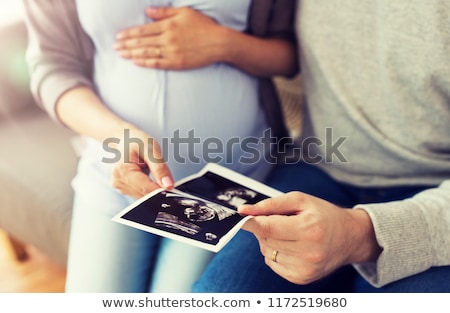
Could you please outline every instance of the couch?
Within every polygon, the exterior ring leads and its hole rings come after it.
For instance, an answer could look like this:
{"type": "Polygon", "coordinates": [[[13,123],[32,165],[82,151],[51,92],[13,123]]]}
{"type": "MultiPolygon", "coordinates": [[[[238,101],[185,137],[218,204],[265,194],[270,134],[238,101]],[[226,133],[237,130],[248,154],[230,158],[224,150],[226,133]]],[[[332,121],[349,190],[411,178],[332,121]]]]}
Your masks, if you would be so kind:
{"type": "Polygon", "coordinates": [[[71,145],[72,132],[52,122],[46,114],[35,104],[29,91],[28,71],[24,59],[26,44],[26,29],[21,20],[0,28],[0,41],[2,45],[0,52],[0,206],[0,228],[9,235],[20,259],[25,257],[25,251],[21,249],[20,242],[33,245],[61,265],[66,265],[67,246],[71,215],[72,192],[70,182],[75,172],[77,158],[71,145]]]}
{"type": "MultiPolygon", "coordinates": [[[[0,228],[8,234],[19,259],[27,256],[22,244],[32,245],[61,265],[66,266],[73,196],[71,186],[71,180],[76,170],[77,157],[72,144],[77,137],[74,133],[55,123],[35,104],[30,93],[28,71],[24,60],[27,38],[26,29],[21,20],[0,28],[0,41],[3,45],[0,54],[0,228]]],[[[298,77],[292,80],[276,79],[283,102],[287,124],[294,136],[298,135],[300,127],[301,94],[298,77]]]]}

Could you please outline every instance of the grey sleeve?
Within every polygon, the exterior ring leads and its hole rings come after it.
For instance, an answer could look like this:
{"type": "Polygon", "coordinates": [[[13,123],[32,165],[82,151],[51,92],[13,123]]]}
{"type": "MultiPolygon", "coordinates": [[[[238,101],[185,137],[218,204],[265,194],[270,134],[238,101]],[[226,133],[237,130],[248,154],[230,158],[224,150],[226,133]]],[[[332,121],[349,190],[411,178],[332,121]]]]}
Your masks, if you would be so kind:
{"type": "Polygon", "coordinates": [[[25,22],[28,34],[28,44],[26,56],[31,78],[31,90],[37,103],[44,108],[53,119],[58,120],[55,110],[56,104],[61,95],[70,89],[80,86],[87,86],[92,88],[92,62],[94,50],[92,42],[83,30],[79,21],[75,1],[71,0],[22,0],[25,13],[25,22]]]}
{"type": "Polygon", "coordinates": [[[355,269],[369,282],[376,287],[381,287],[387,284],[424,271],[436,266],[450,266],[450,180],[446,180],[439,187],[426,190],[409,199],[389,203],[358,205],[354,208],[360,208],[367,211],[372,220],[379,245],[383,248],[383,252],[375,263],[359,264],[354,264],[355,269]]]}

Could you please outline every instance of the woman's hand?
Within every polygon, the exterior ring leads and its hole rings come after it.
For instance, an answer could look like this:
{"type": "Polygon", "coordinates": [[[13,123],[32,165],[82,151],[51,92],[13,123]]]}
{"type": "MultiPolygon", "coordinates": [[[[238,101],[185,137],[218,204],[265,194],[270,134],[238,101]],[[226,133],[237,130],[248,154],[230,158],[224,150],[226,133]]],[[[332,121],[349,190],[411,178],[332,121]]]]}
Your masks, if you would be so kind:
{"type": "Polygon", "coordinates": [[[162,8],[148,8],[146,13],[154,22],[124,30],[118,34],[114,48],[121,57],[132,60],[137,66],[167,70],[185,70],[199,68],[218,62],[224,62],[232,65],[252,75],[267,77],[278,75],[291,76],[297,74],[298,68],[295,43],[283,39],[273,38],[259,38],[218,24],[211,18],[189,7],[176,8],[172,7],[164,7],[162,8]]]}
{"type": "Polygon", "coordinates": [[[213,19],[189,7],[176,8],[172,7],[150,8],[146,10],[147,15],[154,20],[154,22],[124,30],[117,35],[117,39],[114,49],[124,58],[130,59],[136,64],[144,67],[176,70],[197,68],[205,66],[218,61],[221,50],[219,45],[220,37],[218,33],[222,29],[213,19]]]}
{"type": "Polygon", "coordinates": [[[120,151],[121,159],[113,168],[112,179],[112,183],[113,187],[123,194],[131,196],[135,198],[139,198],[159,188],[171,189],[174,184],[171,174],[163,158],[159,144],[151,137],[145,133],[137,129],[125,129],[120,139],[114,148],[120,151]],[[151,172],[153,180],[148,176],[151,172]]]}
{"type": "Polygon", "coordinates": [[[244,224],[244,229],[254,233],[258,240],[267,265],[279,275],[296,284],[309,284],[326,276],[338,268],[347,264],[374,261],[382,251],[376,241],[371,221],[367,213],[361,210],[342,209],[324,200],[298,192],[292,192],[275,198],[265,200],[253,206],[249,205],[244,206],[239,209],[240,214],[256,216],[244,224]]]}

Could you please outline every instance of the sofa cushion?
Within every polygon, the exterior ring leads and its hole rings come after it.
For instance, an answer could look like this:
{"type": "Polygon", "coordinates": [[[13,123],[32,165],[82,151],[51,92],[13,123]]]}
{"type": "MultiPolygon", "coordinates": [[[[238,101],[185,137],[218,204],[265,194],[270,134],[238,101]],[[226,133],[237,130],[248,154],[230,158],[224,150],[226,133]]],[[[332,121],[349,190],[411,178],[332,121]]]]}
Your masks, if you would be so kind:
{"type": "Polygon", "coordinates": [[[62,265],[66,264],[68,241],[72,208],[72,191],[70,183],[75,173],[77,159],[70,144],[70,139],[73,135],[70,131],[54,124],[47,115],[34,105],[29,105],[28,109],[0,123],[0,192],[0,227],[20,240],[33,245],[62,265]]]}
{"type": "Polygon", "coordinates": [[[281,102],[282,108],[283,113],[286,125],[290,133],[293,138],[297,138],[300,136],[301,132],[303,117],[304,98],[302,86],[301,76],[299,75],[293,78],[289,79],[281,77],[275,77],[274,81],[277,88],[278,94],[281,102]]]}

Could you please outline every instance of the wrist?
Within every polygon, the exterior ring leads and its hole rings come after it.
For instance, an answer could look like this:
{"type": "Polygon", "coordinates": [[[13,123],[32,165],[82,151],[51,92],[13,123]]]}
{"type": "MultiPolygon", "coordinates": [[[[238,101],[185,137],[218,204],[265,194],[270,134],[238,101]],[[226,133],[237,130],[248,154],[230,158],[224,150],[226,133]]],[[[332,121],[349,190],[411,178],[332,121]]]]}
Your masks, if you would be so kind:
{"type": "Polygon", "coordinates": [[[218,25],[217,33],[216,37],[218,41],[216,53],[217,61],[222,62],[233,64],[235,63],[235,59],[238,54],[239,43],[237,42],[238,38],[239,32],[237,32],[232,29],[218,25]]]}
{"type": "Polygon", "coordinates": [[[137,128],[133,125],[122,120],[118,118],[115,121],[111,121],[110,128],[108,132],[109,134],[115,138],[117,138],[122,139],[126,133],[127,132],[130,134],[137,132],[137,128]]]}
{"type": "Polygon", "coordinates": [[[382,250],[377,241],[375,233],[371,219],[369,215],[365,210],[359,209],[349,209],[348,212],[352,220],[352,226],[349,233],[349,242],[353,243],[350,249],[349,258],[348,263],[354,264],[359,263],[375,262],[379,256],[382,250]]]}

